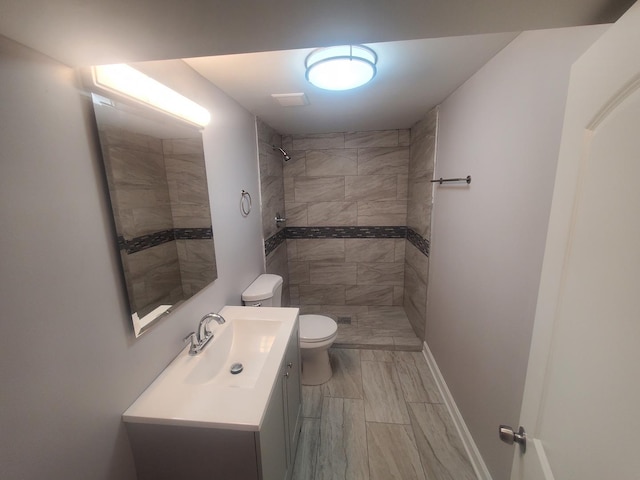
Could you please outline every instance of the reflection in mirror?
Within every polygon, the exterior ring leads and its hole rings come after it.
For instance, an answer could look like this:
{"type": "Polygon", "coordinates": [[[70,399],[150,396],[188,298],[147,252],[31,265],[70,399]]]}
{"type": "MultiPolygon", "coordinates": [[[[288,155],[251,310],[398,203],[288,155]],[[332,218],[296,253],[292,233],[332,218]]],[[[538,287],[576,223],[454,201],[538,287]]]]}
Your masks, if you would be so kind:
{"type": "Polygon", "coordinates": [[[124,275],[135,333],[137,337],[179,305],[217,278],[212,226],[201,133],[198,129],[145,106],[95,94],[92,96],[124,275]]]}

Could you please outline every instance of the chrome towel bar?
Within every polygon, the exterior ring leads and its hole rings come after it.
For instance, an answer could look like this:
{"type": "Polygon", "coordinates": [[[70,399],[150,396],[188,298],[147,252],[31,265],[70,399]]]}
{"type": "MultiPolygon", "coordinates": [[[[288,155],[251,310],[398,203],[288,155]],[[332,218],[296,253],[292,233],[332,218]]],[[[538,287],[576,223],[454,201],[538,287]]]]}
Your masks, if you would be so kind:
{"type": "Polygon", "coordinates": [[[441,185],[446,182],[458,182],[463,181],[470,185],[471,181],[471,176],[469,175],[465,178],[450,178],[446,179],[442,178],[442,177],[438,179],[430,180],[431,183],[438,183],[441,185]]]}

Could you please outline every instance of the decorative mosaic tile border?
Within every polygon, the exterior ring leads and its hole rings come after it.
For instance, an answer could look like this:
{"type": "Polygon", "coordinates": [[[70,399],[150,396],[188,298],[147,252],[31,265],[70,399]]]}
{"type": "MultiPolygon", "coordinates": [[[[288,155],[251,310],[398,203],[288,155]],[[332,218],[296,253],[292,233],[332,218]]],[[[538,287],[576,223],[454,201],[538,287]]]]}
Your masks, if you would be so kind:
{"type": "Polygon", "coordinates": [[[213,239],[212,227],[206,227],[204,228],[179,228],[169,229],[142,236],[136,237],[130,240],[126,240],[123,236],[118,236],[118,246],[120,250],[126,250],[127,254],[135,253],[175,240],[208,239],[213,239]]]}
{"type": "Polygon", "coordinates": [[[344,226],[339,227],[286,227],[286,238],[291,239],[333,238],[406,238],[407,227],[403,226],[344,226]]]}
{"type": "Polygon", "coordinates": [[[286,232],[287,228],[283,228],[277,233],[270,237],[264,242],[265,254],[267,257],[271,253],[281,244],[285,241],[286,237],[286,232]]]}
{"type": "Polygon", "coordinates": [[[269,238],[264,242],[266,256],[273,252],[285,239],[316,239],[339,238],[405,238],[413,244],[422,253],[428,257],[430,249],[430,242],[412,229],[405,226],[383,226],[379,227],[363,226],[347,226],[343,227],[287,227],[281,230],[276,234],[269,238]]]}
{"type": "Polygon", "coordinates": [[[407,226],[407,233],[406,237],[408,241],[412,243],[418,250],[426,256],[429,257],[430,249],[430,242],[412,229],[407,226]]]}

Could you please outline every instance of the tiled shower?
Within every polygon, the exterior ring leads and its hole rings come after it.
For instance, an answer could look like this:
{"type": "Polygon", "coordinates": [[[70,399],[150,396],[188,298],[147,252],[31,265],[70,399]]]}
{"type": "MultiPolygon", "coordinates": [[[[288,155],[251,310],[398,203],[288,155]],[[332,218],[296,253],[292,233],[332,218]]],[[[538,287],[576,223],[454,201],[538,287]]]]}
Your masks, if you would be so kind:
{"type": "Polygon", "coordinates": [[[433,109],[410,129],[301,135],[282,135],[258,119],[258,128],[262,210],[267,272],[280,274],[284,279],[283,300],[285,305],[299,306],[302,313],[320,313],[332,316],[340,324],[336,345],[400,349],[420,349],[424,337],[432,191],[437,115],[437,109],[433,109]],[[283,148],[292,157],[287,163],[273,145],[283,148]],[[276,226],[276,212],[287,219],[285,226],[276,226]]]}

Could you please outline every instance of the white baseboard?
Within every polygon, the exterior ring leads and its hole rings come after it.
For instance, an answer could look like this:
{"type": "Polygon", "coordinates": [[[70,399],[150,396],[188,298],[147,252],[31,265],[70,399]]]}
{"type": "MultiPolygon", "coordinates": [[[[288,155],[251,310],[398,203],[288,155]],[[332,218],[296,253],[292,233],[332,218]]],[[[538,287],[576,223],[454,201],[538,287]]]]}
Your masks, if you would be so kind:
{"type": "Polygon", "coordinates": [[[423,354],[434,377],[445,404],[452,418],[456,428],[469,457],[473,468],[479,480],[492,480],[491,475],[469,431],[450,391],[426,342],[423,342],[423,354]]]}

